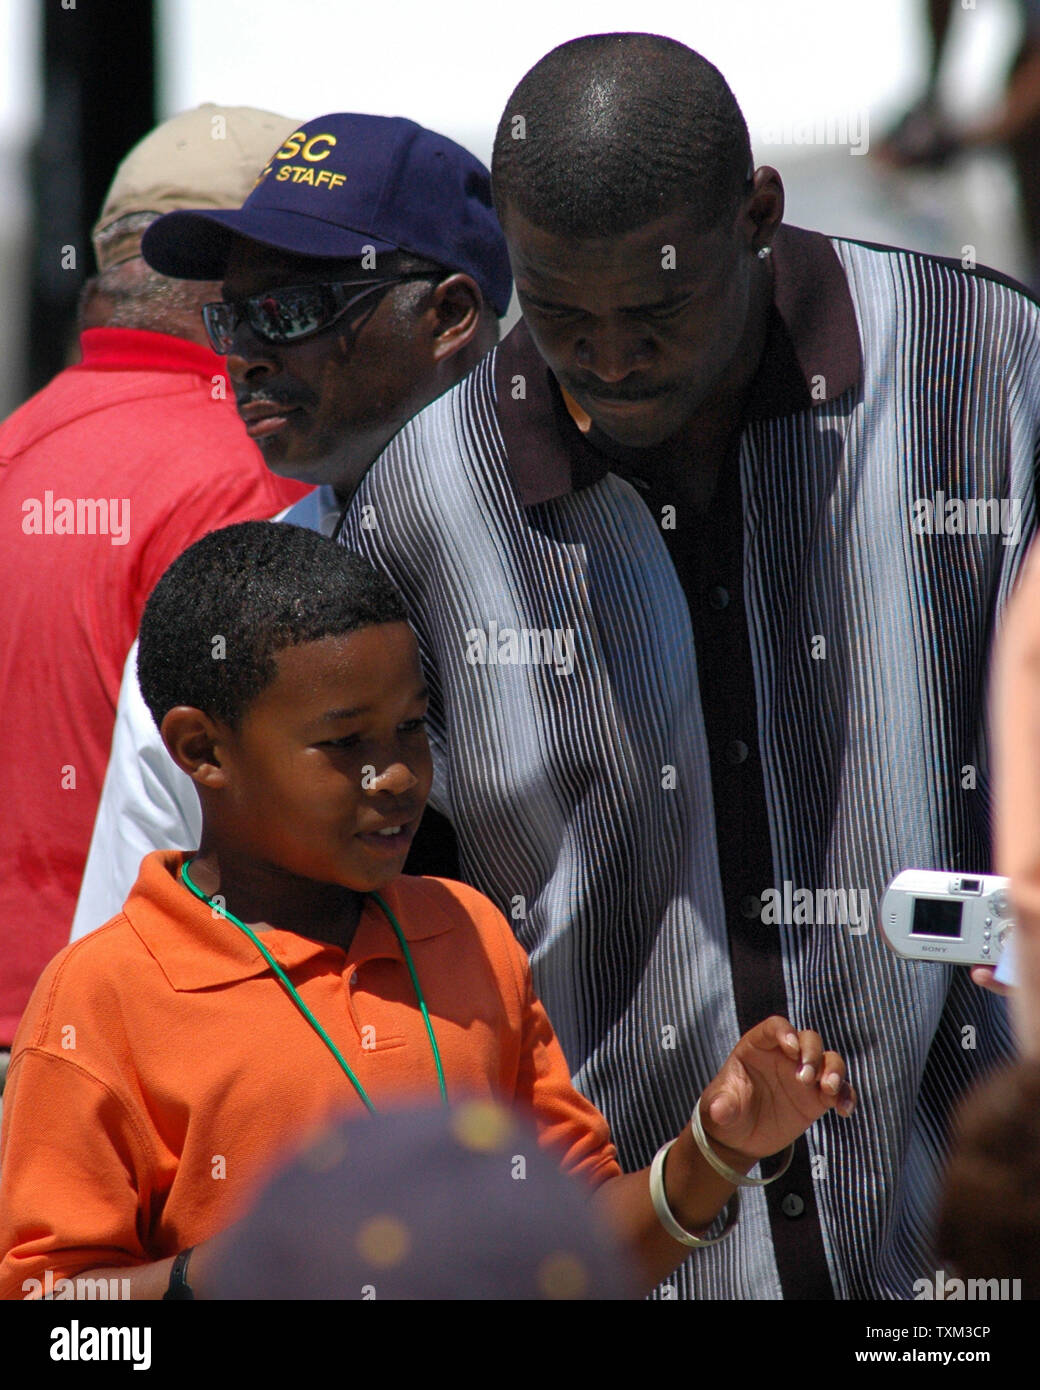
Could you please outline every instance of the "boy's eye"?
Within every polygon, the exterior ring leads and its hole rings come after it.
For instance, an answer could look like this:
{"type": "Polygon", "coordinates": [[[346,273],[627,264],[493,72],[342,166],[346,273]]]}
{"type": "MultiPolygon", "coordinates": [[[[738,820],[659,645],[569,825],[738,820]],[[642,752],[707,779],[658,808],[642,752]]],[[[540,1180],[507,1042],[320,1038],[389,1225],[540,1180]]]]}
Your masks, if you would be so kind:
{"type": "MultiPolygon", "coordinates": [[[[355,733],[338,739],[323,741],[319,746],[346,749],[357,747],[361,741],[361,736],[355,733]]],[[[399,731],[408,734],[414,733],[424,729],[427,723],[426,715],[406,721],[398,726],[399,731]]]]}

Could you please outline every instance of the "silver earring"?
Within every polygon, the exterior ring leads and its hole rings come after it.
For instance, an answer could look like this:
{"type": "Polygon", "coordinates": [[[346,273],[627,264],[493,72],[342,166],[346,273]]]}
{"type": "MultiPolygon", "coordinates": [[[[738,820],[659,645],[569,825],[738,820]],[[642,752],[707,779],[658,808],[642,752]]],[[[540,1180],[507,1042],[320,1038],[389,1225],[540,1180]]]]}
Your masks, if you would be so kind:
{"type": "Polygon", "coordinates": [[[767,259],[771,255],[772,247],[767,245],[760,248],[757,253],[758,259],[763,260],[767,259]]]}

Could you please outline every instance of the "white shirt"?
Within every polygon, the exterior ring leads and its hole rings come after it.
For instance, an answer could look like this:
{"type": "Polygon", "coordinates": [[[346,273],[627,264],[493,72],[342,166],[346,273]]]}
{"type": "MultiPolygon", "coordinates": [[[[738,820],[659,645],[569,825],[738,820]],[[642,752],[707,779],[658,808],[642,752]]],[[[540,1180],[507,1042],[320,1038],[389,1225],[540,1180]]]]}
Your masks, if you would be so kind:
{"type": "MultiPolygon", "coordinates": [[[[139,688],[137,676],[137,643],[136,639],[125,662],[109,760],[69,940],[79,939],[120,912],[139,871],[141,859],[156,848],[189,849],[198,845],[201,832],[201,809],[192,780],[179,769],[168,754],[139,688]]],[[[333,534],[343,506],[331,487],[323,485],[273,519],[333,534]]]]}

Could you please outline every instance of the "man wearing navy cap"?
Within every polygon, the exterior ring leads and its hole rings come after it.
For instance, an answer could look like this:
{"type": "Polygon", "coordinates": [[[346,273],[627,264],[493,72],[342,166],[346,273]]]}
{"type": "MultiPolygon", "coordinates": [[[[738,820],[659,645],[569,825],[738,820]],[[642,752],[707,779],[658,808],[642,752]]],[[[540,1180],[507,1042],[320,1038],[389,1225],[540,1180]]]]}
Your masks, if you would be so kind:
{"type": "MultiPolygon", "coordinates": [[[[498,340],[498,317],[507,311],[512,282],[505,242],[491,203],[489,172],[459,145],[406,119],[332,113],[294,130],[270,158],[242,207],[231,211],[189,210],[161,217],[149,228],[142,250],[149,265],[174,278],[223,281],[223,298],[203,310],[210,343],[226,358],[239,412],[272,472],[320,486],[287,513],[286,520],[332,533],[362,474],[411,416],[463,378],[498,340]]],[[[137,688],[135,643],[126,662],[111,755],[71,935],[81,937],[120,910],[145,854],[153,849],[197,844],[198,806],[191,782],[169,760],[137,688]]],[[[431,811],[408,864],[409,872],[455,873],[452,835],[431,811]]]]}
{"type": "Polygon", "coordinates": [[[223,302],[205,307],[204,316],[213,348],[226,355],[240,413],[272,471],[303,481],[330,485],[344,502],[370,463],[407,420],[466,374],[498,339],[497,319],[509,306],[511,276],[504,240],[491,202],[489,173],[459,145],[406,119],[352,114],[325,115],[300,128],[275,152],[241,210],[179,211],[151,226],[142,246],[148,264],[168,275],[193,280],[223,280],[223,302]]]}

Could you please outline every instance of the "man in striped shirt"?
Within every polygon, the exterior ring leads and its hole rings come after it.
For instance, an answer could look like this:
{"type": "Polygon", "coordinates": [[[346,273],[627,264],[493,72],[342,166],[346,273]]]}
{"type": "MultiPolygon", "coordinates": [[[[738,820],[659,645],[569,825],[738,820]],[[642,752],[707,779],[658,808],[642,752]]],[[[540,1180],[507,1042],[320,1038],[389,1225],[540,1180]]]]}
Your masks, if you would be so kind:
{"type": "Polygon", "coordinates": [[[432,801],[454,821],[464,875],[510,915],[577,1081],[608,1117],[625,1169],[640,1168],[687,1117],[684,1108],[748,1024],[775,1011],[818,1028],[845,1055],[862,1095],[859,1122],[814,1124],[784,1179],[750,1195],[731,1240],[693,1255],[670,1288],[681,1297],[905,1298],[935,1267],[929,1226],[952,1101],[1010,1045],[1003,1002],[948,966],[897,960],[883,945],[874,914],[885,883],[903,867],[984,870],[990,861],[983,696],[991,638],[1034,524],[1034,464],[1040,415],[1040,310],[1019,288],[988,271],[784,227],[780,176],[751,165],[746,125],[720,73],[678,43],[640,34],[577,39],[543,58],[510,97],[496,139],[493,181],[525,319],[474,373],[404,427],[360,483],[340,538],[388,572],[404,593],[427,668],[436,770],[432,801]]]}

